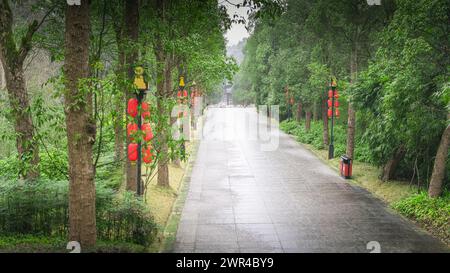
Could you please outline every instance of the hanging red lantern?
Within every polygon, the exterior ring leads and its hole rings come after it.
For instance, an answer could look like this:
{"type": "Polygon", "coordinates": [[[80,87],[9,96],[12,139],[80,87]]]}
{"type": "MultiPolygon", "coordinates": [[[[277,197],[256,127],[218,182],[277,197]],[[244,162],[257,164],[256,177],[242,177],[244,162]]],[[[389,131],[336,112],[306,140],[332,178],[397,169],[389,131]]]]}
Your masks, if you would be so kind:
{"type": "Polygon", "coordinates": [[[336,109],[335,112],[335,116],[338,117],[340,116],[340,112],[339,109],[336,109]]]}
{"type": "Polygon", "coordinates": [[[141,106],[142,111],[142,115],[141,113],[143,119],[150,118],[150,114],[149,107],[148,103],[144,102],[143,102],[141,106]]]}
{"type": "Polygon", "coordinates": [[[142,118],[145,119],[150,119],[150,112],[148,111],[146,111],[142,113],[142,118]]]}
{"type": "Polygon", "coordinates": [[[335,99],[334,106],[335,108],[339,107],[339,102],[336,100],[335,99]]]}
{"type": "Polygon", "coordinates": [[[133,99],[129,99],[127,107],[127,113],[133,118],[137,116],[138,112],[138,100],[135,98],[131,98],[133,99]]]}
{"type": "Polygon", "coordinates": [[[142,102],[141,107],[142,111],[149,111],[149,106],[147,102],[142,102]]]}
{"type": "Polygon", "coordinates": [[[330,109],[329,108],[327,113],[329,118],[333,117],[332,116],[332,110],[330,109]]]}
{"type": "Polygon", "coordinates": [[[133,162],[137,160],[138,156],[138,144],[136,143],[130,143],[128,146],[128,159],[133,162]]]}
{"type": "Polygon", "coordinates": [[[328,103],[328,107],[331,108],[332,106],[332,100],[330,99],[326,102],[328,103]]]}
{"type": "Polygon", "coordinates": [[[188,95],[187,90],[183,90],[183,97],[188,97],[188,95]]]}
{"type": "Polygon", "coordinates": [[[334,94],[334,96],[336,99],[339,98],[338,90],[336,90],[334,94]]]}
{"type": "Polygon", "coordinates": [[[328,97],[331,99],[333,96],[333,92],[334,91],[330,90],[328,92],[328,97]]]}
{"type": "Polygon", "coordinates": [[[133,136],[138,130],[138,125],[135,123],[129,123],[127,126],[127,136],[131,139],[129,140],[133,140],[132,134],[133,136]]]}
{"type": "Polygon", "coordinates": [[[177,97],[180,98],[181,98],[181,94],[182,96],[181,91],[178,91],[177,93],[177,97]]]}
{"type": "Polygon", "coordinates": [[[147,164],[148,164],[152,163],[153,159],[153,155],[151,150],[151,146],[149,144],[146,148],[145,146],[142,151],[143,155],[143,161],[147,164]]]}
{"type": "Polygon", "coordinates": [[[144,133],[144,141],[148,142],[152,140],[154,136],[152,131],[151,124],[149,123],[144,123],[142,126],[142,130],[144,133]]]}

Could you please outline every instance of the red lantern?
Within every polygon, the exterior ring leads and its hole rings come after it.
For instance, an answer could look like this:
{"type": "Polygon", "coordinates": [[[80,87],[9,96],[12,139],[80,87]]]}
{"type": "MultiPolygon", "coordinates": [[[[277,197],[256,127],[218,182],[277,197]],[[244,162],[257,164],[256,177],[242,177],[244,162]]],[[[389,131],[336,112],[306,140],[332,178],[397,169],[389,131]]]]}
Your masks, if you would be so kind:
{"type": "Polygon", "coordinates": [[[328,109],[328,110],[327,114],[328,112],[328,117],[331,118],[332,116],[332,110],[330,109],[328,109]]]}
{"type": "Polygon", "coordinates": [[[145,149],[144,147],[142,151],[143,155],[143,161],[147,164],[148,164],[152,163],[153,157],[151,149],[151,147],[149,144],[145,149]]]}
{"type": "Polygon", "coordinates": [[[334,91],[330,90],[328,92],[328,97],[331,99],[333,96],[333,92],[334,91]]]}
{"type": "Polygon", "coordinates": [[[334,103],[335,108],[339,107],[339,103],[336,99],[334,103]]]}
{"type": "Polygon", "coordinates": [[[330,99],[326,102],[328,102],[328,107],[331,108],[332,106],[332,100],[330,99]]]}
{"type": "Polygon", "coordinates": [[[339,98],[338,90],[336,90],[334,96],[336,99],[339,98]]]}
{"type": "Polygon", "coordinates": [[[182,96],[181,91],[178,91],[177,93],[177,97],[180,98],[181,98],[181,94],[182,96]]]}
{"type": "Polygon", "coordinates": [[[148,111],[146,111],[142,113],[142,118],[145,119],[150,119],[150,112],[148,111]]]}
{"type": "Polygon", "coordinates": [[[184,90],[183,93],[183,97],[188,97],[188,95],[187,90],[184,90]]]}
{"type": "Polygon", "coordinates": [[[148,142],[152,140],[154,136],[152,131],[151,124],[149,123],[144,123],[142,126],[142,130],[144,133],[144,141],[148,142]]]}
{"type": "Polygon", "coordinates": [[[142,102],[141,107],[142,111],[149,111],[149,106],[147,102],[142,102]]]}
{"type": "Polygon", "coordinates": [[[129,100],[128,103],[127,111],[130,116],[134,118],[138,113],[138,100],[135,98],[133,98],[129,100]]]}
{"type": "Polygon", "coordinates": [[[150,118],[150,114],[149,107],[148,103],[144,102],[143,102],[141,106],[142,112],[141,116],[142,116],[143,119],[150,118]]]}
{"type": "Polygon", "coordinates": [[[138,130],[138,125],[135,123],[129,123],[127,126],[127,136],[131,139],[129,140],[133,140],[133,139],[132,135],[136,133],[138,130]]]}
{"type": "Polygon", "coordinates": [[[340,115],[339,109],[336,109],[335,112],[335,116],[337,117],[341,116],[340,115]]]}
{"type": "Polygon", "coordinates": [[[136,143],[130,143],[128,146],[128,159],[133,162],[137,160],[138,156],[138,144],[136,143]]]}

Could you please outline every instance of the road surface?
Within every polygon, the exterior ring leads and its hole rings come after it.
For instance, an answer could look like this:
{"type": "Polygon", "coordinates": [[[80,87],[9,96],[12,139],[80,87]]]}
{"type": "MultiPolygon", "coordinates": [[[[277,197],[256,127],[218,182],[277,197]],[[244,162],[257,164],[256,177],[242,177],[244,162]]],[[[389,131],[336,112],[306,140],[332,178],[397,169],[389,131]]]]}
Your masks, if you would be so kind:
{"type": "MultiPolygon", "coordinates": [[[[276,130],[271,131],[272,137],[279,135],[279,148],[273,149],[262,148],[268,139],[256,140],[256,111],[250,108],[210,108],[207,113],[203,134],[191,176],[188,193],[178,229],[173,252],[269,252],[368,252],[380,250],[382,252],[440,252],[449,250],[436,239],[422,231],[409,221],[387,209],[385,205],[366,191],[345,181],[335,172],[287,135],[276,130]]],[[[260,122],[259,128],[266,128],[266,123],[260,122]]]]}

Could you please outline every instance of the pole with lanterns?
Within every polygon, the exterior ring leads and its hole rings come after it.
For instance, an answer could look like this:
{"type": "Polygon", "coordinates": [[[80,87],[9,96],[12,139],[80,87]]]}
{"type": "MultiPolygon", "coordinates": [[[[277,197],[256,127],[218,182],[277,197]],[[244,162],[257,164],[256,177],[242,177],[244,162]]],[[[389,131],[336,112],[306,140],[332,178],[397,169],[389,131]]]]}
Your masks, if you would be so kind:
{"type": "Polygon", "coordinates": [[[153,138],[153,134],[150,122],[150,111],[148,103],[144,102],[143,100],[148,89],[148,84],[144,77],[144,68],[138,65],[135,69],[135,73],[134,86],[137,90],[136,94],[136,98],[129,99],[127,106],[127,113],[132,118],[131,122],[127,124],[127,136],[131,142],[128,146],[128,159],[132,162],[137,162],[137,174],[136,181],[137,185],[136,190],[137,195],[140,196],[143,194],[143,186],[141,182],[141,171],[142,159],[147,164],[151,163],[153,159],[152,148],[150,142],[153,138]],[[142,140],[144,140],[144,147],[142,147],[142,140]],[[145,155],[142,157],[142,153],[145,155]]]}
{"type": "MultiPolygon", "coordinates": [[[[184,76],[180,76],[179,85],[179,89],[177,95],[177,96],[179,107],[178,119],[181,119],[181,122],[179,124],[179,132],[181,137],[183,137],[183,119],[186,118],[186,115],[184,107],[180,107],[183,105],[187,103],[188,96],[188,92],[185,88],[185,81],[184,76]]],[[[181,145],[181,148],[184,153],[185,150],[185,146],[184,139],[181,145]]]]}
{"type": "Polygon", "coordinates": [[[339,96],[337,88],[337,83],[335,78],[332,78],[330,82],[330,88],[328,92],[328,102],[327,100],[328,108],[327,115],[331,120],[331,126],[330,141],[328,159],[333,159],[334,157],[334,124],[335,116],[337,119],[340,115],[339,108],[339,102],[338,100],[339,96]]]}

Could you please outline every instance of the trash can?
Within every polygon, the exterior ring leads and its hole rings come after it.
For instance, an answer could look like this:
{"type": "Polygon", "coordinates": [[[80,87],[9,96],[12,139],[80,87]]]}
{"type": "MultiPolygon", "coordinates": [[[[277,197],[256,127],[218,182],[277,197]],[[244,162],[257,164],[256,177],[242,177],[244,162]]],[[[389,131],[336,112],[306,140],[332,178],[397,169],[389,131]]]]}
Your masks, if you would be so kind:
{"type": "Polygon", "coordinates": [[[347,156],[348,155],[343,155],[342,157],[341,155],[340,168],[340,175],[346,179],[350,179],[352,175],[352,159],[347,156]]]}

